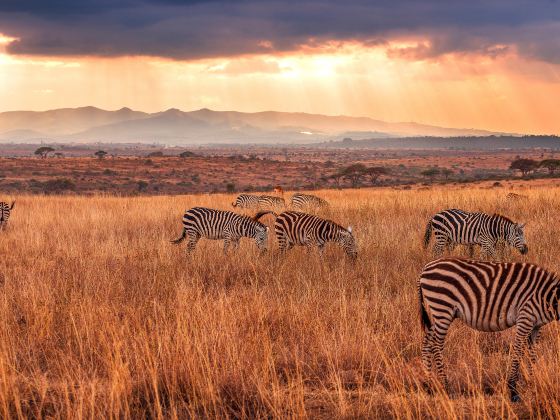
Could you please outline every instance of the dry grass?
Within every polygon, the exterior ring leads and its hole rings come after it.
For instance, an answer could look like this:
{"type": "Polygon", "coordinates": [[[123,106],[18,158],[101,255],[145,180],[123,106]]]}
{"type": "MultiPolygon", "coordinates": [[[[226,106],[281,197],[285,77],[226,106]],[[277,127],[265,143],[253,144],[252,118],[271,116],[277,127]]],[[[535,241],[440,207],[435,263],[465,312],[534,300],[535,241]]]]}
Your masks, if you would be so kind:
{"type": "MultiPolygon", "coordinates": [[[[545,328],[534,377],[528,376],[522,388],[523,403],[509,404],[504,384],[512,333],[494,334],[476,333],[456,323],[448,338],[445,354],[451,385],[451,395],[427,395],[420,385],[424,378],[419,361],[420,333],[415,279],[430,255],[420,247],[427,216],[448,207],[503,213],[526,223],[530,261],[559,270],[558,189],[542,188],[523,191],[531,197],[527,204],[506,204],[503,191],[477,189],[414,191],[381,191],[363,190],[318,192],[333,203],[330,218],[354,226],[361,253],[356,266],[349,265],[336,247],[330,247],[323,265],[316,255],[295,248],[284,260],[278,257],[273,238],[270,252],[262,258],[247,239],[237,253],[223,257],[220,243],[201,240],[194,259],[186,260],[184,248],[170,245],[168,240],[179,235],[182,211],[196,204],[227,209],[231,195],[121,198],[103,197],[18,197],[10,228],[1,234],[0,339],[0,416],[5,417],[196,417],[435,417],[487,418],[501,416],[556,417],[560,415],[559,331],[556,324],[545,328]]],[[[522,259],[514,253],[509,258],[522,259]]]]}

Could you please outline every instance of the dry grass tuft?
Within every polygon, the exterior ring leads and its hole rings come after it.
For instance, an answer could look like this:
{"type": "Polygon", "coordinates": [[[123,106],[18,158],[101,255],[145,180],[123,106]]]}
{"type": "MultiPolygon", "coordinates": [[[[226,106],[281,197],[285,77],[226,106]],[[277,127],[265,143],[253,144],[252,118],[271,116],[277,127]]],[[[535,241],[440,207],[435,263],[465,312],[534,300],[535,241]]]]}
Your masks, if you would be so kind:
{"type": "MultiPolygon", "coordinates": [[[[458,324],[451,329],[445,352],[452,390],[450,395],[430,395],[423,390],[424,375],[419,362],[420,333],[415,279],[430,255],[422,249],[422,234],[429,215],[450,207],[501,213],[526,224],[530,260],[553,270],[559,270],[558,188],[527,190],[527,203],[505,203],[502,192],[472,188],[459,190],[397,191],[352,190],[319,192],[333,204],[327,216],[344,225],[353,225],[361,253],[355,266],[346,262],[341,251],[331,246],[322,265],[317,256],[296,248],[281,260],[271,237],[271,252],[260,258],[253,244],[245,239],[238,252],[223,257],[221,243],[201,241],[193,259],[186,260],[184,247],[172,247],[167,240],[179,235],[183,210],[195,205],[229,208],[230,195],[125,198],[99,197],[19,197],[8,230],[1,234],[0,336],[0,416],[5,417],[215,417],[390,417],[560,417],[559,331],[556,324],[545,328],[534,377],[527,375],[520,405],[509,404],[504,386],[512,333],[494,334],[477,333],[458,324]]],[[[512,253],[510,259],[521,260],[522,256],[512,253]]]]}

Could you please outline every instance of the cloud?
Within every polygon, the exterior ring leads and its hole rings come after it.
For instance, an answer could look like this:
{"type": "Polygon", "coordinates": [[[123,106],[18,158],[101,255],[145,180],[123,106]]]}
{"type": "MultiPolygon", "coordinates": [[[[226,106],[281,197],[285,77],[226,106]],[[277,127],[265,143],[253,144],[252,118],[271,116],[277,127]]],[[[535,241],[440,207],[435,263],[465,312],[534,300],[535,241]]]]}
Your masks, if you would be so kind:
{"type": "Polygon", "coordinates": [[[169,0],[51,0],[0,1],[0,33],[17,39],[7,44],[7,51],[12,54],[59,56],[101,56],[108,57],[134,55],[163,57],[182,60],[298,51],[305,47],[316,48],[322,45],[351,42],[377,46],[398,39],[419,40],[415,46],[387,50],[389,55],[403,59],[431,58],[451,53],[473,53],[494,56],[513,50],[532,59],[560,63],[560,3],[550,0],[395,0],[391,1],[351,0],[344,2],[337,0],[169,0]]]}

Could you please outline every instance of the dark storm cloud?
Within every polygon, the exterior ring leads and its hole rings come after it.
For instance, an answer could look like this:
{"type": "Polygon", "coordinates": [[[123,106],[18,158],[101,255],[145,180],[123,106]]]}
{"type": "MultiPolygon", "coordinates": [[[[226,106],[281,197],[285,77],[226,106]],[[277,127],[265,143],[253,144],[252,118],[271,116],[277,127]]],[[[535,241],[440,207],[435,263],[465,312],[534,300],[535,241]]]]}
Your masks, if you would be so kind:
{"type": "Polygon", "coordinates": [[[12,54],[117,56],[128,55],[148,55],[184,59],[295,50],[302,44],[317,44],[330,40],[353,40],[376,44],[396,37],[411,36],[427,39],[429,43],[416,48],[390,52],[405,58],[432,57],[451,52],[473,52],[497,56],[513,45],[525,56],[560,63],[560,3],[548,0],[394,0],[390,1],[290,0],[281,1],[259,0],[123,0],[119,1],[101,0],[0,0],[0,32],[20,39],[7,47],[12,54]]]}

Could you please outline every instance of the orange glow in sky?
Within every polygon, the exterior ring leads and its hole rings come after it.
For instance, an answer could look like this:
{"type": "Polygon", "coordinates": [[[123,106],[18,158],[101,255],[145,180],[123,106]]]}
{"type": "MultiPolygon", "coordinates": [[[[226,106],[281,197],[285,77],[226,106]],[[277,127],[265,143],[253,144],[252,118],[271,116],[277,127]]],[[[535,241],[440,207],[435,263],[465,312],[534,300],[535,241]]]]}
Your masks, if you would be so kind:
{"type": "Polygon", "coordinates": [[[271,55],[258,55],[186,61],[147,57],[90,58],[32,57],[8,55],[4,47],[13,40],[0,34],[0,111],[17,110],[41,110],[92,105],[106,109],[116,109],[126,106],[134,109],[153,112],[173,107],[188,110],[206,107],[217,110],[259,111],[270,110],[363,116],[389,121],[412,121],[449,127],[476,128],[519,133],[560,134],[560,120],[557,116],[560,94],[560,65],[522,58],[512,49],[492,55],[450,54],[432,58],[423,58],[421,54],[425,44],[424,40],[404,40],[378,46],[366,46],[354,43],[336,43],[315,47],[303,47],[297,52],[271,55]]]}

